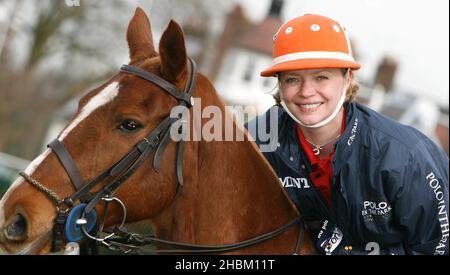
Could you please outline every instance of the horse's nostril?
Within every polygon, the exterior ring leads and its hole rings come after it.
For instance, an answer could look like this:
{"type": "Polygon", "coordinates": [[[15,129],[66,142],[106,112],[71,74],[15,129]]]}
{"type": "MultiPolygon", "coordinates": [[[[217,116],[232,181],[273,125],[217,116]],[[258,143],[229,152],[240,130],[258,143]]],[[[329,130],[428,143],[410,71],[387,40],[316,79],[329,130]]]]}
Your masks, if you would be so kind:
{"type": "Polygon", "coordinates": [[[15,241],[20,242],[18,241],[23,241],[26,239],[27,229],[27,222],[23,215],[19,214],[16,214],[10,224],[4,229],[5,236],[8,240],[15,241]]]}

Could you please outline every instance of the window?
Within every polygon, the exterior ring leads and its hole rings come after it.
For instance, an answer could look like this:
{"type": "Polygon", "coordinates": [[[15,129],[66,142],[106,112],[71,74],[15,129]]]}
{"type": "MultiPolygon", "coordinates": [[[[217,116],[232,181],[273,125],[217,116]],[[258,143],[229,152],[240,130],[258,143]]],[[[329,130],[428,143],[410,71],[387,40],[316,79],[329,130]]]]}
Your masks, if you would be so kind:
{"type": "Polygon", "coordinates": [[[253,78],[253,76],[255,69],[255,64],[254,60],[250,57],[249,61],[245,69],[243,80],[246,82],[251,82],[253,78]]]}

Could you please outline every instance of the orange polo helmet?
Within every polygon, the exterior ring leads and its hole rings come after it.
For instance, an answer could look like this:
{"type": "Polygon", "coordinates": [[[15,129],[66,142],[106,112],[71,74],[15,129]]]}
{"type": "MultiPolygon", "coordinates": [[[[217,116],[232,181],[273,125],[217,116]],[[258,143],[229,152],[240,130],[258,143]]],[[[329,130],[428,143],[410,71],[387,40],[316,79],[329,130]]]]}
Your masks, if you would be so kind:
{"type": "Polygon", "coordinates": [[[356,70],[362,66],[356,62],[353,57],[350,42],[344,28],[336,21],[324,16],[313,14],[306,14],[286,22],[279,30],[274,38],[274,47],[273,56],[275,64],[261,73],[264,77],[276,76],[278,72],[307,69],[330,68],[348,68],[356,70]]]}

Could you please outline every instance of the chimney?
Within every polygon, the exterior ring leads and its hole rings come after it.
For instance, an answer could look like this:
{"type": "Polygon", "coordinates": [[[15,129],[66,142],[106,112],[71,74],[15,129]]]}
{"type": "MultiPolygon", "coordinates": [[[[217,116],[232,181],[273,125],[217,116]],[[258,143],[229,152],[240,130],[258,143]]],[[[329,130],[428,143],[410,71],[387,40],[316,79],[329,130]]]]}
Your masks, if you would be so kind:
{"type": "Polygon", "coordinates": [[[375,79],[375,85],[379,84],[383,86],[386,92],[390,92],[391,91],[393,87],[394,81],[398,67],[398,63],[395,59],[391,57],[385,56],[382,61],[378,67],[378,68],[375,79]]]}
{"type": "Polygon", "coordinates": [[[272,17],[281,18],[281,12],[283,7],[284,1],[282,0],[272,0],[271,6],[269,12],[268,17],[272,17]]]}

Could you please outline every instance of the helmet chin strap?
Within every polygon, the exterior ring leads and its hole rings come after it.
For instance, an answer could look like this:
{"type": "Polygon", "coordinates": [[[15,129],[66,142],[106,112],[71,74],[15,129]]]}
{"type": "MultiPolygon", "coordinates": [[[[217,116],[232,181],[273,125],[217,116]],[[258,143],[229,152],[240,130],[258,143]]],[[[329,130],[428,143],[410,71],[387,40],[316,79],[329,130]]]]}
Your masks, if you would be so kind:
{"type": "Polygon", "coordinates": [[[308,125],[303,123],[293,115],[287,106],[287,105],[282,97],[282,93],[280,93],[281,97],[281,104],[285,110],[289,115],[292,119],[302,126],[308,128],[319,128],[323,126],[328,124],[330,122],[336,117],[339,112],[345,101],[347,88],[345,84],[343,91],[342,91],[340,99],[333,113],[325,119],[317,123],[312,125],[308,125]]]}

